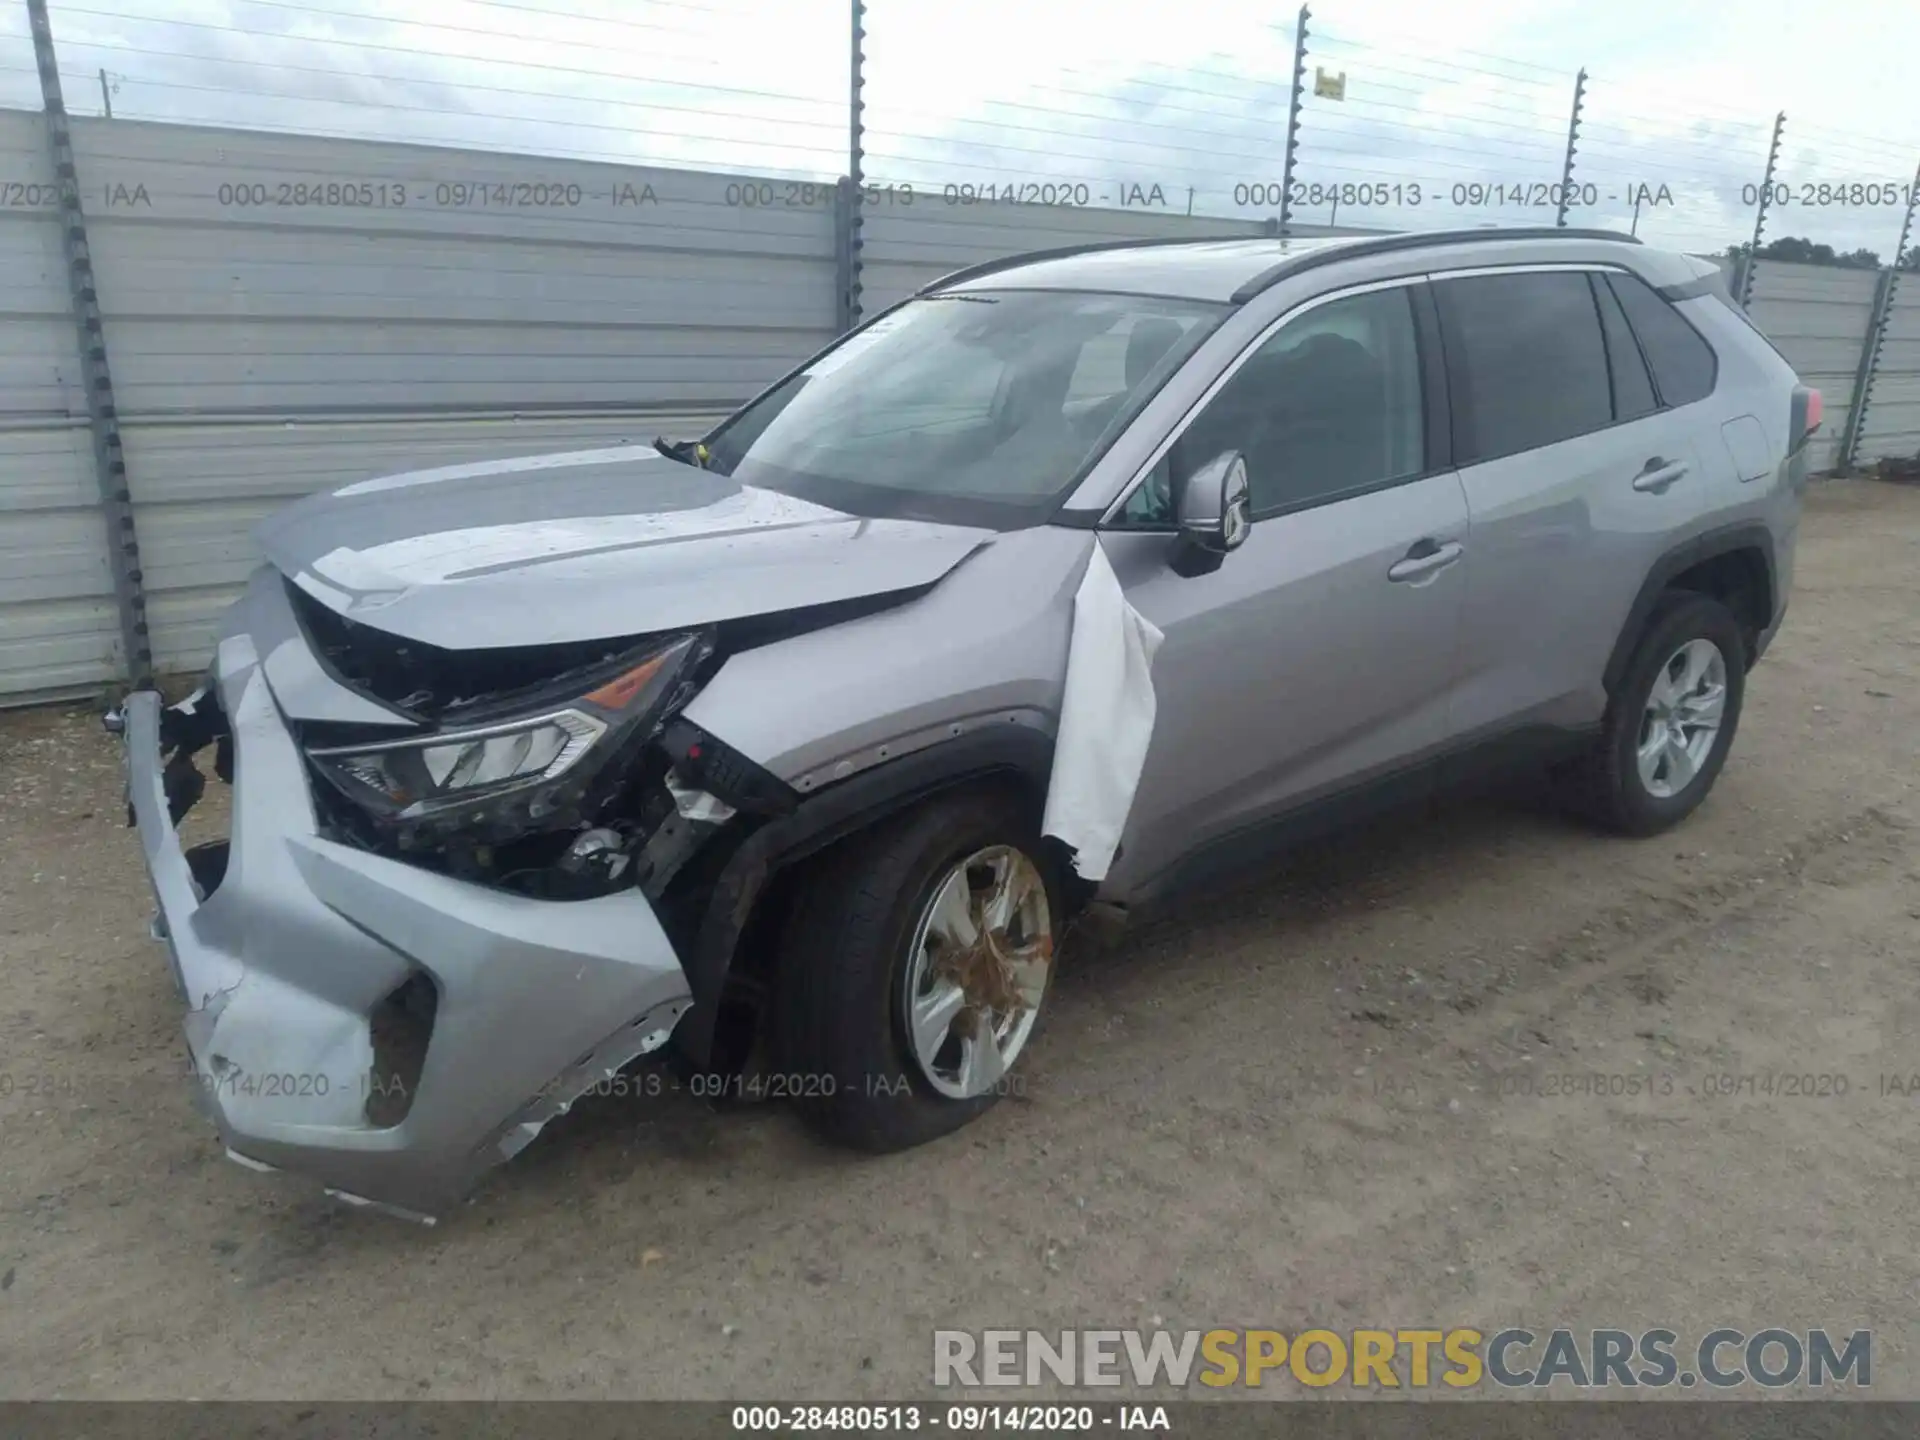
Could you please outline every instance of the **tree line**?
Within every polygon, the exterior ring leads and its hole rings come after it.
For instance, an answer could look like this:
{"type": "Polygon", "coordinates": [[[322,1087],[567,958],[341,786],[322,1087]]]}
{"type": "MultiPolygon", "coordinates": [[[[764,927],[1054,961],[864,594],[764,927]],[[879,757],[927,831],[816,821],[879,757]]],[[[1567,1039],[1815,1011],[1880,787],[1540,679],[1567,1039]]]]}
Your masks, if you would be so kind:
{"type": "MultiPolygon", "coordinates": [[[[1829,245],[1794,236],[1786,236],[1763,244],[1758,251],[1759,258],[1797,263],[1877,270],[1884,264],[1878,252],[1865,248],[1839,252],[1829,245]]],[[[1909,246],[1896,267],[1904,271],[1920,271],[1920,245],[1909,246]]],[[[1736,265],[1743,261],[1752,249],[1750,243],[1739,243],[1728,247],[1727,258],[1736,265]]]]}

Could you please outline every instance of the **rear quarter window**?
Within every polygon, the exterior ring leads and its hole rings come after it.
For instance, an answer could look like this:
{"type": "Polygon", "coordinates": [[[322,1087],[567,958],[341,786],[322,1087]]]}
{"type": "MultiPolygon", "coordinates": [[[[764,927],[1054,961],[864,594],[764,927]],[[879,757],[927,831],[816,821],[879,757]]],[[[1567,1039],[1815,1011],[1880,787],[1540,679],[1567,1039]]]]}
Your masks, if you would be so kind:
{"type": "Polygon", "coordinates": [[[1655,412],[1658,407],[1649,373],[1639,346],[1613,293],[1602,275],[1591,275],[1595,297],[1599,306],[1613,382],[1614,414],[1617,421],[1631,420],[1655,412]]]}
{"type": "Polygon", "coordinates": [[[1666,407],[1685,405],[1706,397],[1713,389],[1717,373],[1717,358],[1712,348],[1677,309],[1636,276],[1612,272],[1606,280],[1625,313],[1648,363],[1661,404],[1666,407]]]}

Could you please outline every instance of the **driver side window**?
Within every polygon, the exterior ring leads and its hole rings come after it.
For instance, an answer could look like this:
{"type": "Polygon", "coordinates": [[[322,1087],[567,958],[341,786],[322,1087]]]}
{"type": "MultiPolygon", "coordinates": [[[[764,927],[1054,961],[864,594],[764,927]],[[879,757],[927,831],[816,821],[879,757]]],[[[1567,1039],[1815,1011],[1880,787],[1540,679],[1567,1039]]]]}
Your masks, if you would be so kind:
{"type": "Polygon", "coordinates": [[[1237,448],[1246,458],[1254,517],[1301,509],[1422,473],[1425,467],[1421,374],[1410,296],[1405,286],[1345,297],[1317,306],[1282,326],[1241,365],[1122,507],[1123,524],[1171,525],[1179,481],[1224,451],[1237,448]]]}

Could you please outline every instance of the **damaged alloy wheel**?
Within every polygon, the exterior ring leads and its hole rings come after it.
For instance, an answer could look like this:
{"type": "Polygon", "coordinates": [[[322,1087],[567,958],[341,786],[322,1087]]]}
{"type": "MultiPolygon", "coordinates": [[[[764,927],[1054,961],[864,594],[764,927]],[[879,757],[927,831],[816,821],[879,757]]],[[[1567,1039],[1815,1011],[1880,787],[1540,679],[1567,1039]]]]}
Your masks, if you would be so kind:
{"type": "Polygon", "coordinates": [[[774,1033],[781,1071],[810,1123],[829,1138],[866,1150],[891,1151],[923,1143],[965,1124],[1019,1084],[1010,1072],[1034,1036],[1051,977],[1061,902],[1050,859],[1022,805],[1012,795],[982,791],[939,796],[870,833],[850,839],[803,878],[779,965],[774,1033]]]}
{"type": "Polygon", "coordinates": [[[1009,1070],[1034,1030],[1052,963],[1051,911],[1044,882],[1034,861],[1017,849],[1004,845],[982,849],[953,865],[939,881],[916,927],[902,999],[911,1051],[923,1077],[942,1095],[964,1100],[989,1092],[1009,1070]]]}

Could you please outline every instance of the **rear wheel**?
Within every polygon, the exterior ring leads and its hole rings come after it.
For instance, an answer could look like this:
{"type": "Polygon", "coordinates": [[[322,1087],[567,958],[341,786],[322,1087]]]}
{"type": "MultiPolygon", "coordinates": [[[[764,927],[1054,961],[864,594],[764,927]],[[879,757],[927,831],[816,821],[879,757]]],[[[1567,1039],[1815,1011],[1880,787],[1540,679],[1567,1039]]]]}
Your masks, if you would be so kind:
{"type": "Polygon", "coordinates": [[[776,1065],[812,1127],[834,1141],[873,1151],[901,1150],[947,1133],[981,1114],[1015,1084],[1009,1073],[1033,1038],[1051,978],[1062,901],[1050,858],[1017,798],[983,790],[938,797],[872,832],[844,843],[807,876],[786,933],[775,996],[776,1065]]]}
{"type": "Polygon", "coordinates": [[[1743,702],[1746,646],[1739,624],[1720,601],[1678,591],[1657,610],[1610,702],[1601,733],[1590,752],[1574,764],[1564,777],[1574,808],[1603,827],[1629,835],[1651,835],[1675,825],[1698,806],[1712,788],[1733,741],[1743,702]]]}

